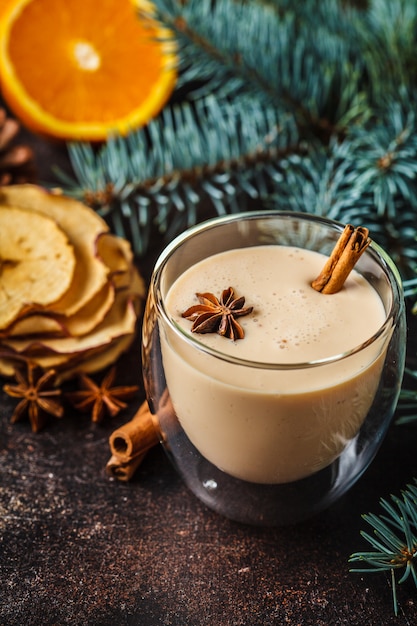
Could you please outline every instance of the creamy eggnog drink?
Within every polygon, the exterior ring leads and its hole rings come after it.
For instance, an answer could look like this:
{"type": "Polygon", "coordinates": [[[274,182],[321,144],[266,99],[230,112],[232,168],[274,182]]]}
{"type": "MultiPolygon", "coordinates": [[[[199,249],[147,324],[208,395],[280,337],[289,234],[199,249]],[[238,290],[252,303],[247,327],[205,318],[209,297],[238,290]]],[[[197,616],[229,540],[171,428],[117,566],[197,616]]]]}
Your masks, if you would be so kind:
{"type": "Polygon", "coordinates": [[[400,276],[390,257],[370,239],[366,228],[342,225],[322,217],[301,213],[259,210],[211,219],[180,234],[162,252],[155,265],[149,287],[142,332],[142,364],[147,400],[164,449],[188,488],[207,506],[233,520],[258,525],[282,525],[299,522],[330,506],[356,482],[370,464],[380,446],[395,411],[404,369],[406,338],[406,316],[400,276]]]}
{"type": "Polygon", "coordinates": [[[383,325],[387,315],[386,308],[377,292],[365,278],[355,270],[351,272],[342,289],[328,296],[313,289],[311,284],[323,267],[327,257],[319,252],[287,245],[257,245],[223,251],[198,261],[176,278],[165,296],[165,309],[174,326],[161,333],[162,357],[167,387],[175,413],[187,436],[204,458],[229,475],[250,482],[268,484],[290,483],[309,476],[332,463],[355,437],[370,409],[378,387],[390,333],[383,333],[367,347],[363,346],[383,325]],[[252,307],[251,312],[236,318],[244,332],[244,338],[232,340],[215,332],[191,333],[192,322],[182,316],[189,307],[200,304],[196,294],[209,293],[220,299],[223,291],[233,287],[235,298],[245,298],[241,307],[252,307]],[[354,350],[358,345],[363,347],[343,359],[339,356],[354,350]]]}

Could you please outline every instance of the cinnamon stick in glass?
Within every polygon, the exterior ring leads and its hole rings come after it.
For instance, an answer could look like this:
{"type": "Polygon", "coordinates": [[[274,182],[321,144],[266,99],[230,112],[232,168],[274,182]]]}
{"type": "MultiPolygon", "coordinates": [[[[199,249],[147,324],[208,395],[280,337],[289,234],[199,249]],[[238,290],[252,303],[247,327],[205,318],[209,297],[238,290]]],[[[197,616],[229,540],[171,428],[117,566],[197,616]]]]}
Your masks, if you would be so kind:
{"type": "Polygon", "coordinates": [[[369,245],[371,241],[369,237],[369,230],[364,227],[354,227],[350,224],[346,225],[329,258],[318,277],[312,283],[312,287],[316,290],[324,294],[332,294],[337,292],[342,288],[345,281],[358,260],[369,245]]]}

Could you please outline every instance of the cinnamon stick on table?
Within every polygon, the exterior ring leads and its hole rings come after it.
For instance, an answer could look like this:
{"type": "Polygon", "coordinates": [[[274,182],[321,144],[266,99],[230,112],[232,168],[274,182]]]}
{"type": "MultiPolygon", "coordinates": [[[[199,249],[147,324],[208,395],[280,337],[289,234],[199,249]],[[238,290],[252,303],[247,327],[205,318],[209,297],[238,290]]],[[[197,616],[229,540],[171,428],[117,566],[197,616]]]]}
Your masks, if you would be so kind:
{"type": "Polygon", "coordinates": [[[121,460],[118,456],[112,455],[106,465],[106,471],[108,475],[113,477],[121,481],[129,481],[132,477],[141,463],[145,457],[146,453],[132,457],[126,461],[121,460]]]}
{"type": "Polygon", "coordinates": [[[110,435],[109,442],[111,453],[122,460],[126,461],[133,456],[137,456],[138,454],[147,452],[150,448],[159,443],[159,436],[150,411],[148,405],[147,401],[144,401],[136,413],[131,420],[117,429],[110,435]]]}
{"type": "Polygon", "coordinates": [[[350,224],[346,225],[329,258],[318,277],[312,283],[312,287],[319,292],[326,294],[331,294],[335,293],[341,289],[345,281],[359,258],[371,242],[368,229],[364,227],[359,227],[355,228],[350,224]]]}
{"type": "Polygon", "coordinates": [[[132,476],[146,455],[147,451],[152,447],[159,443],[159,434],[146,400],[142,404],[132,419],[128,422],[115,430],[110,436],[109,441],[111,456],[106,466],[106,471],[109,475],[121,480],[128,481],[132,476]]]}

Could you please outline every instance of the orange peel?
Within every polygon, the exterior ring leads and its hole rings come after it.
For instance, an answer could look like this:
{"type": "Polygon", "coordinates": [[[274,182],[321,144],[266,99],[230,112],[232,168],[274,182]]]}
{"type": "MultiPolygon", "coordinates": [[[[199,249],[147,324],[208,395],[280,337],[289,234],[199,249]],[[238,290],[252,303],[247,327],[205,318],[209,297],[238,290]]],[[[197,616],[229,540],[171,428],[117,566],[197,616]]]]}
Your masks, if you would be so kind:
{"type": "Polygon", "coordinates": [[[134,129],[142,126],[159,113],[169,98],[175,86],[177,75],[176,49],[172,33],[152,18],[152,4],[146,0],[102,0],[99,4],[94,0],[68,0],[64,3],[53,0],[10,0],[0,13],[0,80],[4,99],[17,117],[32,131],[57,139],[79,141],[105,141],[110,134],[119,133],[123,135],[134,129]]]}

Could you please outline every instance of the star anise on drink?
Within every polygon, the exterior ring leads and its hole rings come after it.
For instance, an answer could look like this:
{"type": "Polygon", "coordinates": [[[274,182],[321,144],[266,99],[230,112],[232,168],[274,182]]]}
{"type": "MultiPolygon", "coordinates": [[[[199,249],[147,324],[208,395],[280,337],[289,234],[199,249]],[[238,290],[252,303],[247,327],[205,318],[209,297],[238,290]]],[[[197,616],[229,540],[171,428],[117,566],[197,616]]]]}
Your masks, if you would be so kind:
{"type": "Polygon", "coordinates": [[[244,307],[245,301],[244,297],[235,298],[234,289],[230,287],[222,292],[220,299],[211,293],[196,293],[199,304],[189,307],[181,316],[193,322],[191,331],[197,333],[210,333],[215,332],[232,340],[244,339],[244,331],[236,318],[247,315],[252,312],[253,307],[244,307]]]}
{"type": "Polygon", "coordinates": [[[3,389],[9,396],[17,398],[22,398],[15,408],[11,419],[11,423],[15,423],[19,421],[26,415],[28,415],[31,426],[33,432],[38,432],[45,425],[47,414],[51,414],[57,418],[62,418],[64,411],[61,402],[61,389],[54,387],[56,372],[52,369],[45,372],[37,365],[29,361],[27,364],[27,372],[25,373],[19,369],[15,369],[15,377],[18,384],[6,384],[3,389]]]}
{"type": "Polygon", "coordinates": [[[85,374],[80,374],[79,378],[79,382],[81,389],[72,392],[68,392],[66,396],[76,409],[83,412],[91,411],[91,416],[92,422],[97,423],[101,422],[107,412],[112,417],[116,416],[120,410],[128,406],[124,400],[132,398],[138,390],[138,386],[123,386],[111,387],[116,377],[116,369],[114,366],[105,376],[99,386],[89,377],[85,374]]]}

